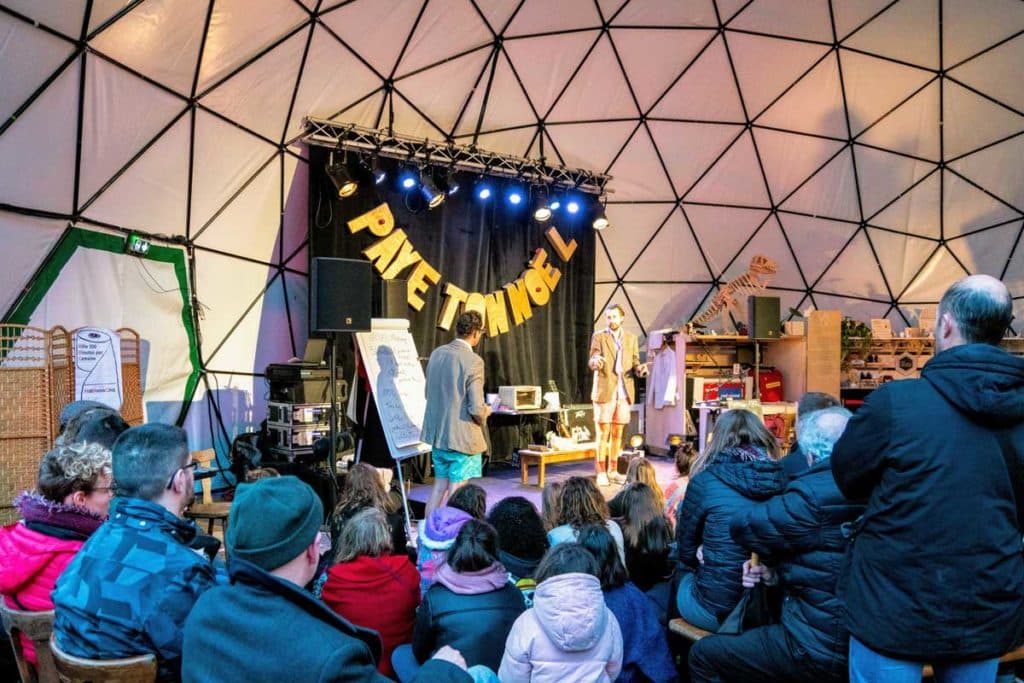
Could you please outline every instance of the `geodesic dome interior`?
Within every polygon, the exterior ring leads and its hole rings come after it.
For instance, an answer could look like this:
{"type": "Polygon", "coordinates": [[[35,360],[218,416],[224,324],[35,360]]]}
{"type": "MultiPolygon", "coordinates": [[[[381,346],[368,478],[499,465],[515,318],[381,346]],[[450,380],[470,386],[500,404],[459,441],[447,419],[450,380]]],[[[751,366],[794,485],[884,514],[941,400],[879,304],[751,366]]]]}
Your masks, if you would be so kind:
{"type": "MultiPolygon", "coordinates": [[[[150,419],[176,416],[182,407],[216,392],[218,415],[237,427],[261,418],[264,364],[301,354],[306,332],[307,163],[302,118],[313,116],[609,173],[609,228],[599,235],[595,305],[617,300],[627,308],[627,326],[638,332],[683,322],[702,309],[720,284],[744,272],[752,255],[768,255],[779,267],[768,293],[781,296],[783,309],[834,308],[860,320],[888,317],[896,330],[915,323],[921,309],[964,273],[989,273],[1004,279],[1024,315],[1024,169],[1024,94],[1018,82],[1024,59],[1024,3],[1014,0],[466,0],[3,0],[0,4],[0,236],[5,254],[0,293],[7,320],[38,325],[135,327],[147,341],[146,404],[150,419]],[[163,235],[164,260],[132,259],[105,247],[91,233],[113,230],[163,235]]],[[[208,410],[188,416],[202,425],[208,410]]]]}

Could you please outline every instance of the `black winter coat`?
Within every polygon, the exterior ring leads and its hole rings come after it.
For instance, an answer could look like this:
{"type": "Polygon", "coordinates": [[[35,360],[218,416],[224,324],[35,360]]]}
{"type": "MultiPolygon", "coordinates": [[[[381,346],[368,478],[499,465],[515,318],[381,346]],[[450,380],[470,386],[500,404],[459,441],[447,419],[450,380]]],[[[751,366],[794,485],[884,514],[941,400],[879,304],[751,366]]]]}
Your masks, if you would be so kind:
{"type": "Polygon", "coordinates": [[[850,498],[868,500],[862,528],[853,541],[845,594],[850,632],[871,649],[897,659],[940,661],[967,661],[998,657],[1020,642],[1024,625],[1024,561],[1019,502],[1024,505],[1020,463],[1024,455],[1024,361],[990,345],[969,344],[942,351],[925,365],[921,379],[889,382],[872,393],[847,426],[831,457],[832,471],[840,490],[850,498]]]}
{"type": "MultiPolygon", "coordinates": [[[[388,679],[377,671],[377,659],[382,649],[377,633],[351,624],[297,586],[278,578],[247,562],[232,559],[230,566],[232,585],[214,587],[202,595],[189,615],[184,628],[182,680],[187,683],[311,681],[321,683],[388,683],[388,679]]],[[[413,681],[421,683],[471,683],[471,677],[463,670],[447,662],[432,659],[419,670],[413,681]]]]}
{"type": "Polygon", "coordinates": [[[790,482],[782,493],[733,517],[730,527],[732,537],[749,551],[758,553],[766,564],[776,566],[784,593],[781,624],[793,642],[799,644],[818,665],[842,675],[847,666],[848,636],[844,621],[843,607],[836,590],[848,541],[840,526],[854,520],[863,512],[864,506],[846,500],[836,487],[828,461],[816,464],[790,482]]]}
{"type": "Polygon", "coordinates": [[[508,635],[515,621],[526,608],[522,592],[510,582],[497,590],[475,594],[458,594],[438,582],[430,587],[417,611],[412,646],[416,657],[421,663],[444,645],[449,645],[461,652],[468,666],[484,665],[496,672],[499,668],[508,635]]]}
{"type": "Polygon", "coordinates": [[[677,514],[676,538],[678,558],[684,569],[696,572],[696,595],[702,606],[721,620],[734,608],[742,594],[742,566],[751,554],[734,541],[730,535],[729,524],[732,517],[745,511],[756,502],[770,497],[783,490],[784,476],[779,462],[768,460],[741,460],[742,450],[725,450],[705,469],[692,478],[677,514]],[[697,562],[696,551],[703,544],[704,564],[697,562]]]}

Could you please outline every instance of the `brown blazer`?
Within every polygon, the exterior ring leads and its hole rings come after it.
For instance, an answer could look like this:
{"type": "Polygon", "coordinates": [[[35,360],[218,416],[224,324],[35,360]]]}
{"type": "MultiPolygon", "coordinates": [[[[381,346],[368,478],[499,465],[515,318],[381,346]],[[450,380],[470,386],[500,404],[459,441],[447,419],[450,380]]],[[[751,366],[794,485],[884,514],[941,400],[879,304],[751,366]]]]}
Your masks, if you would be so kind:
{"type": "Polygon", "coordinates": [[[488,450],[481,424],[490,412],[484,401],[484,362],[467,344],[456,339],[447,344],[436,348],[432,353],[428,362],[426,377],[426,405],[421,440],[433,447],[475,455],[488,450]]]}
{"type": "MultiPolygon", "coordinates": [[[[599,354],[605,360],[603,369],[594,369],[591,400],[596,403],[603,403],[613,400],[617,386],[617,377],[614,370],[615,364],[616,346],[613,335],[607,330],[600,330],[593,335],[588,356],[588,360],[599,354]]],[[[635,385],[634,378],[636,370],[640,365],[638,349],[638,340],[635,334],[622,330],[622,370],[628,401],[632,406],[635,398],[635,385]]]]}

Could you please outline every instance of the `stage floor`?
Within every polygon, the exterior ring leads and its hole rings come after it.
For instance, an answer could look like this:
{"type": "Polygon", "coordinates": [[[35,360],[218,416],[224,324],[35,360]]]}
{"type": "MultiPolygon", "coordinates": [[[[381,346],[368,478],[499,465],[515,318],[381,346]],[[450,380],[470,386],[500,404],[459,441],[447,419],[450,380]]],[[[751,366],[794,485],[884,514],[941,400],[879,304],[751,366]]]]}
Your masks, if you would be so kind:
{"type": "MultiPolygon", "coordinates": [[[[487,494],[488,509],[502,499],[512,496],[521,496],[531,501],[540,511],[542,490],[537,484],[537,466],[531,466],[529,470],[529,485],[522,485],[520,468],[509,463],[497,462],[488,467],[487,475],[472,482],[483,487],[487,494]]],[[[573,462],[546,465],[545,478],[547,482],[563,481],[572,476],[594,476],[593,461],[582,460],[573,462]]],[[[658,482],[663,489],[678,476],[672,459],[661,456],[647,456],[656,469],[658,482]]],[[[423,506],[430,494],[431,484],[413,484],[409,497],[411,512],[417,518],[422,516],[423,506]]],[[[620,489],[621,485],[614,484],[600,488],[606,499],[612,498],[620,489]]]]}

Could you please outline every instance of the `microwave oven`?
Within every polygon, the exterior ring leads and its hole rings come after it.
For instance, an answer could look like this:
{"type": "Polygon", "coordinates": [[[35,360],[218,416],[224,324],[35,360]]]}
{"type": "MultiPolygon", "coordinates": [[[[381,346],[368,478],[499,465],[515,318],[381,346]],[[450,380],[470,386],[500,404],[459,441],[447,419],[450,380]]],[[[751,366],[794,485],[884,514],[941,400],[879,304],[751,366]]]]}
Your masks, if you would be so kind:
{"type": "Polygon", "coordinates": [[[540,409],[542,402],[541,386],[516,385],[514,386],[500,386],[498,390],[500,402],[506,409],[521,410],[540,409]]]}

